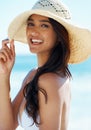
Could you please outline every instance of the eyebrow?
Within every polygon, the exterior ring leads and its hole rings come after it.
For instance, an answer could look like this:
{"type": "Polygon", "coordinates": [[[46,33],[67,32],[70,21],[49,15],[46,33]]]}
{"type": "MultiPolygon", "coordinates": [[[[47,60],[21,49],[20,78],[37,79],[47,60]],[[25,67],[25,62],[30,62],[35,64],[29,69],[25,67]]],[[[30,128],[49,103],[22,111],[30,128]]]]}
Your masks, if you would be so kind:
{"type": "MultiPolygon", "coordinates": [[[[42,22],[46,22],[50,23],[50,21],[48,20],[43,20],[45,19],[41,20],[38,21],[42,22]]],[[[30,21],[34,22],[32,21],[34,21],[32,18],[28,18],[27,22],[30,21]]]]}

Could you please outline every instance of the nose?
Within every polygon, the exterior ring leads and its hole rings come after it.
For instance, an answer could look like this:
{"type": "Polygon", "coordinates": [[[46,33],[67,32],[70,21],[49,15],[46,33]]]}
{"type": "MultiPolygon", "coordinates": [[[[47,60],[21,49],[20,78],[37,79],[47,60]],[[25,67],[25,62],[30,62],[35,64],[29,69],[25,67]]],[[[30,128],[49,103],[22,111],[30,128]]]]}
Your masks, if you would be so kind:
{"type": "Polygon", "coordinates": [[[39,34],[39,32],[37,28],[33,29],[30,30],[32,31],[30,31],[32,36],[38,36],[39,34]]]}

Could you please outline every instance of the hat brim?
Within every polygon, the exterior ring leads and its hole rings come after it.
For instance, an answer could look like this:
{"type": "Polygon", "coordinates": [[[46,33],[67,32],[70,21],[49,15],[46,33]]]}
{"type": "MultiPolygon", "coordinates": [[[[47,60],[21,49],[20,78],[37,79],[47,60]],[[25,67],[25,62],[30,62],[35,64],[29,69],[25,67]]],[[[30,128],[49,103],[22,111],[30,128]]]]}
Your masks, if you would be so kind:
{"type": "Polygon", "coordinates": [[[59,17],[55,15],[54,14],[47,11],[39,10],[30,10],[32,11],[27,11],[21,14],[14,19],[11,23],[8,29],[8,35],[9,39],[14,39],[15,41],[24,42],[22,43],[27,43],[26,32],[26,22],[29,16],[33,15],[31,14],[36,14],[44,16],[49,17],[57,21],[64,26],[67,30],[69,34],[70,42],[70,47],[71,53],[69,61],[69,63],[78,63],[83,61],[89,57],[90,55],[91,57],[91,31],[87,29],[81,28],[77,26],[71,24],[69,21],[59,17]]]}

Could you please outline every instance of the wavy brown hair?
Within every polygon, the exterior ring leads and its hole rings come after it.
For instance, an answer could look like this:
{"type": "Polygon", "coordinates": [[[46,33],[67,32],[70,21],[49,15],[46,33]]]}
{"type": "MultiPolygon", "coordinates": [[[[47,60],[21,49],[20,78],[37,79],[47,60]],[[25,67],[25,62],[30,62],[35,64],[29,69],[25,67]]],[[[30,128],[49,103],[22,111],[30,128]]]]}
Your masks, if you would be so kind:
{"type": "Polygon", "coordinates": [[[59,72],[60,75],[69,77],[70,79],[71,75],[71,74],[68,68],[68,63],[70,55],[70,50],[69,37],[68,32],[63,25],[62,25],[56,21],[50,18],[49,17],[50,22],[53,27],[55,32],[56,32],[57,36],[57,43],[54,47],[50,53],[50,55],[48,61],[41,67],[39,67],[35,76],[32,81],[31,81],[25,86],[24,91],[24,96],[26,100],[26,110],[29,116],[32,117],[33,121],[33,123],[38,124],[40,123],[37,120],[39,112],[39,105],[38,92],[40,91],[44,94],[46,103],[47,101],[47,95],[46,91],[38,86],[38,80],[40,76],[41,75],[45,73],[46,73],[50,72],[55,73],[59,72]]]}

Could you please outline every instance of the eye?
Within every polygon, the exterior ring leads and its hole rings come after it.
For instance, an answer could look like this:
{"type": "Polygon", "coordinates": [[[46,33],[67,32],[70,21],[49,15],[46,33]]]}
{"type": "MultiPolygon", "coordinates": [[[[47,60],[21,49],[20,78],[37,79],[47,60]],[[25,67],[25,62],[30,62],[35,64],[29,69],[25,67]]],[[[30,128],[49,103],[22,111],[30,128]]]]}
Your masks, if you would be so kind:
{"type": "Polygon", "coordinates": [[[46,28],[48,28],[50,26],[46,24],[42,24],[41,27],[46,28]]]}
{"type": "Polygon", "coordinates": [[[33,27],[34,25],[34,23],[30,22],[28,22],[27,25],[27,27],[33,27]]]}

